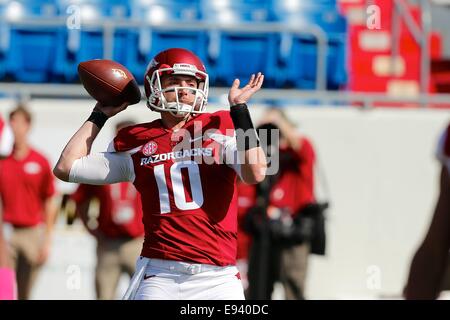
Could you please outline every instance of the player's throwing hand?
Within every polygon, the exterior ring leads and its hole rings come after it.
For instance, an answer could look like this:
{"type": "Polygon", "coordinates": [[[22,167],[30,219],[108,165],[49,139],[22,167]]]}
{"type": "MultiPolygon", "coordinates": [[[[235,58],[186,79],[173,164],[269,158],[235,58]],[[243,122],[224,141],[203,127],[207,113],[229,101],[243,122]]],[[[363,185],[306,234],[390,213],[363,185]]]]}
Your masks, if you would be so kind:
{"type": "Polygon", "coordinates": [[[111,117],[124,110],[129,106],[129,102],[125,102],[120,105],[116,107],[106,106],[103,105],[99,102],[97,102],[96,107],[95,105],[94,111],[100,111],[105,114],[108,118],[111,117]]]}

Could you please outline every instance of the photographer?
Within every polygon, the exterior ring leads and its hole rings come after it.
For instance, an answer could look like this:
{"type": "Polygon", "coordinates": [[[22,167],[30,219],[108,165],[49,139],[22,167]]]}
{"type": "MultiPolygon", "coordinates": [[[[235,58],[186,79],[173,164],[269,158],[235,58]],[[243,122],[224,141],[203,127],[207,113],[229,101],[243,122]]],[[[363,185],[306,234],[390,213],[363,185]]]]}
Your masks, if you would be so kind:
{"type": "Polygon", "coordinates": [[[274,283],[279,280],[284,287],[286,299],[304,299],[304,289],[309,255],[313,248],[313,253],[324,254],[325,237],[324,228],[323,207],[316,203],[314,192],[314,176],[315,154],[312,144],[307,138],[298,134],[294,127],[280,109],[272,108],[263,116],[259,130],[266,129],[270,137],[270,130],[279,129],[280,141],[268,141],[267,153],[279,152],[279,170],[277,174],[272,176],[266,176],[265,180],[256,186],[256,193],[255,206],[248,210],[246,228],[253,237],[249,260],[249,299],[270,299],[274,283]]]}

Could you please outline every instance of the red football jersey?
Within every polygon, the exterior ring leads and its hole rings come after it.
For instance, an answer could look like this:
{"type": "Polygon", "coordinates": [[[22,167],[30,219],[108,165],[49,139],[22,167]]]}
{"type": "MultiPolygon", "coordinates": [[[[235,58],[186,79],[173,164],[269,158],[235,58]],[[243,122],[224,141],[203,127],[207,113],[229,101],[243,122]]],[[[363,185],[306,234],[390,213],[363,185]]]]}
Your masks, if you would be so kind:
{"type": "Polygon", "coordinates": [[[300,149],[296,151],[289,147],[280,147],[280,167],[277,181],[271,190],[270,197],[270,205],[280,208],[288,208],[294,215],[306,205],[315,201],[314,192],[314,172],[315,154],[311,142],[303,136],[300,149]]]}
{"type": "Polygon", "coordinates": [[[255,205],[256,191],[255,185],[249,185],[242,182],[238,182],[237,186],[238,194],[238,240],[237,255],[237,259],[248,259],[249,248],[250,248],[252,237],[251,239],[251,235],[246,232],[244,227],[245,225],[246,215],[248,214],[248,210],[255,205]]]}
{"type": "Polygon", "coordinates": [[[16,226],[33,226],[38,224],[44,220],[44,209],[45,200],[50,197],[55,193],[54,184],[54,178],[47,159],[35,150],[30,149],[29,153],[23,160],[17,160],[11,155],[0,162],[0,193],[3,206],[4,220],[16,226]]]}
{"type": "Polygon", "coordinates": [[[131,183],[127,182],[123,182],[109,185],[94,185],[80,184],[76,191],[71,197],[77,204],[83,203],[85,201],[89,201],[94,198],[98,198],[99,204],[98,229],[106,236],[111,238],[128,237],[134,238],[144,235],[144,229],[142,219],[142,213],[141,200],[139,194],[131,183]]]}
{"type": "Polygon", "coordinates": [[[115,152],[129,151],[133,162],[135,177],[134,184],[141,195],[144,215],[145,241],[141,255],[146,257],[218,265],[234,265],[236,257],[237,215],[236,174],[233,166],[220,161],[224,153],[235,146],[234,127],[229,112],[221,111],[211,114],[207,113],[198,115],[186,123],[184,127],[176,132],[166,129],[160,119],[149,123],[136,125],[122,129],[113,141],[115,152]]]}

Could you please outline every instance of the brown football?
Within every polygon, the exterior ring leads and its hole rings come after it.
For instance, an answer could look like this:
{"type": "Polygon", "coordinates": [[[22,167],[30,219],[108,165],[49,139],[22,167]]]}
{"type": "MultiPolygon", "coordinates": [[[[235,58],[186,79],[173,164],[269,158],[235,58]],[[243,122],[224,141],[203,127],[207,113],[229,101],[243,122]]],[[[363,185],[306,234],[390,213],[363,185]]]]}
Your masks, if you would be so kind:
{"type": "Polygon", "coordinates": [[[141,98],[141,93],[138,85],[132,74],[122,65],[114,61],[110,60],[95,59],[82,62],[78,65],[78,74],[82,84],[88,93],[96,100],[106,106],[118,106],[127,101],[131,105],[139,102],[141,98]]]}

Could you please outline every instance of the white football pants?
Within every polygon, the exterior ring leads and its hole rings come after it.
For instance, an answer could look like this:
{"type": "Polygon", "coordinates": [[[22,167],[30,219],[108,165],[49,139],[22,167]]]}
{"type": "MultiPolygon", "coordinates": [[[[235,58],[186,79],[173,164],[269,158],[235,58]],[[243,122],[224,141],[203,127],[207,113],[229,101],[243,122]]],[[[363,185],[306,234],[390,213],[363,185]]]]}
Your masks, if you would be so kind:
{"type": "Polygon", "coordinates": [[[169,260],[151,259],[138,257],[136,272],[131,282],[124,299],[147,300],[245,300],[244,293],[239,271],[236,266],[224,266],[226,267],[202,264],[195,264],[169,260]]]}

